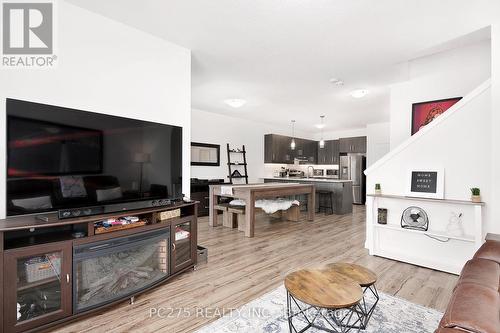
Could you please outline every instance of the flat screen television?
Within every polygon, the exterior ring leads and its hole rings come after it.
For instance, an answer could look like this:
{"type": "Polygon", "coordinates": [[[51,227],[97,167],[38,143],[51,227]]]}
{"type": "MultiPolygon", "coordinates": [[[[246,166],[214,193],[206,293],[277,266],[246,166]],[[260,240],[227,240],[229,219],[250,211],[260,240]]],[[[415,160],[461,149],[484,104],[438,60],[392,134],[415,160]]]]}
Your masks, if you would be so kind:
{"type": "Polygon", "coordinates": [[[99,206],[160,199],[176,200],[182,198],[182,128],[175,126],[108,115],[12,99],[6,99],[7,117],[7,216],[40,213],[76,208],[99,206]]]}

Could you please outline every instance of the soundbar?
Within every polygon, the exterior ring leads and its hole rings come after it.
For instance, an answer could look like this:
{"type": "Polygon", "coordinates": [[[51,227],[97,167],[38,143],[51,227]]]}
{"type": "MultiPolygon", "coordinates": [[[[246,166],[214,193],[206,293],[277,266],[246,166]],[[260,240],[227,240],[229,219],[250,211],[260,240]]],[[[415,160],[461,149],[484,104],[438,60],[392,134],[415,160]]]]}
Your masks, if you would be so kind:
{"type": "Polygon", "coordinates": [[[100,206],[95,206],[76,208],[64,209],[58,210],[58,218],[60,219],[75,218],[85,216],[89,216],[116,212],[133,210],[154,207],[167,206],[172,204],[175,201],[171,199],[157,199],[151,200],[137,201],[113,204],[106,205],[100,206]]]}

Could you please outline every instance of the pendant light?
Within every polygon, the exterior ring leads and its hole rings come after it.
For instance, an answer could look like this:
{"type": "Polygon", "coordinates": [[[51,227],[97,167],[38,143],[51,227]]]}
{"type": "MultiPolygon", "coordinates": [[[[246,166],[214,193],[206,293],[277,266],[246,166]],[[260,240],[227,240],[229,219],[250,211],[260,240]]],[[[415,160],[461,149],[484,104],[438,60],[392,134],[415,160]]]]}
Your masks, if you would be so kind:
{"type": "Polygon", "coordinates": [[[319,148],[323,149],[325,145],[325,143],[323,135],[324,121],[324,117],[325,117],[323,114],[321,117],[320,115],[321,121],[321,138],[319,142],[319,148]]]}
{"type": "Polygon", "coordinates": [[[294,131],[295,120],[293,120],[291,121],[292,125],[292,139],[290,144],[290,148],[293,150],[295,150],[296,146],[295,140],[294,131]]]}

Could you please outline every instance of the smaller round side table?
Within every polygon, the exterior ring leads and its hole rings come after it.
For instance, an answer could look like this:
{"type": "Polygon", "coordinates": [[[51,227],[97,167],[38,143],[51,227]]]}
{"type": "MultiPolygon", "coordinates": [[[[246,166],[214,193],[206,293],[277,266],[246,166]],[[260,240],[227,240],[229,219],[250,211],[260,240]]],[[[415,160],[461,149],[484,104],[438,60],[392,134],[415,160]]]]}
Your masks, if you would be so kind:
{"type": "Polygon", "coordinates": [[[349,263],[334,263],[328,265],[324,271],[325,273],[333,276],[340,275],[350,279],[358,283],[363,290],[363,297],[360,306],[362,313],[362,319],[360,323],[360,328],[365,330],[379,300],[379,295],[375,285],[378,276],[370,270],[360,265],[349,263]]]}

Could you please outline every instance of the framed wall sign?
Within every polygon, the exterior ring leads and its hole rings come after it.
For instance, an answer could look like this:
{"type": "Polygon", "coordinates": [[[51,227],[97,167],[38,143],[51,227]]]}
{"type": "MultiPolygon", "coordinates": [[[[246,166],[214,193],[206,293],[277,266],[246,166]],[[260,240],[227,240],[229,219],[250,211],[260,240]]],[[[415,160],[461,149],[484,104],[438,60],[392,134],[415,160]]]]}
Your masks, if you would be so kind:
{"type": "Polygon", "coordinates": [[[191,166],[220,166],[220,145],[203,143],[191,142],[191,166]]]}
{"type": "Polygon", "coordinates": [[[409,170],[407,195],[411,197],[420,197],[427,198],[444,199],[444,168],[418,168],[409,170]]]}
{"type": "Polygon", "coordinates": [[[452,106],[463,98],[461,97],[455,97],[446,99],[415,103],[412,106],[412,129],[411,136],[417,132],[422,128],[430,123],[436,118],[448,110],[452,106]]]}

